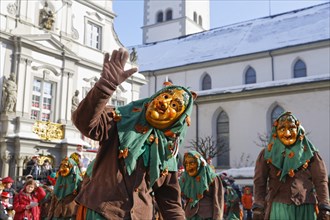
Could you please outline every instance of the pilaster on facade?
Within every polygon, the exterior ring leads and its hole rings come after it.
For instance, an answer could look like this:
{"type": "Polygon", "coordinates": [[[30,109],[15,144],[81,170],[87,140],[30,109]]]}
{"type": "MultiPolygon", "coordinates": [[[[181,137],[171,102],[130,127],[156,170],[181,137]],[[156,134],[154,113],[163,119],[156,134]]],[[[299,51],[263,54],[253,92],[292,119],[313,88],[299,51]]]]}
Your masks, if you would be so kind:
{"type": "Polygon", "coordinates": [[[15,159],[14,157],[17,166],[17,170],[16,172],[20,178],[21,177],[23,176],[24,163],[28,157],[27,155],[15,155],[15,159]]]}
{"type": "Polygon", "coordinates": [[[3,177],[7,177],[9,175],[9,171],[10,163],[13,157],[13,155],[11,155],[8,151],[4,151],[0,153],[2,154],[1,158],[2,164],[2,169],[1,176],[3,177]]]}

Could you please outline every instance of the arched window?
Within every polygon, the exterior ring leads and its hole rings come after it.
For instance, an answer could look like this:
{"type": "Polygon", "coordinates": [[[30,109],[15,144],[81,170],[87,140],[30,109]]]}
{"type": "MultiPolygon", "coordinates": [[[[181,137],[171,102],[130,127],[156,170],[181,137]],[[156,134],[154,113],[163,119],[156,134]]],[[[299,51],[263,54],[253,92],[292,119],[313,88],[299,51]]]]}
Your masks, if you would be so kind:
{"type": "Polygon", "coordinates": [[[194,22],[198,23],[197,22],[197,13],[195,11],[193,14],[193,18],[194,22]]]}
{"type": "Polygon", "coordinates": [[[164,16],[162,11],[161,11],[157,13],[157,23],[163,22],[163,16],[164,16]]]}
{"type": "Polygon", "coordinates": [[[210,74],[207,74],[203,77],[202,82],[202,90],[207,90],[212,88],[212,81],[210,76],[208,75],[210,74]]]}
{"type": "Polygon", "coordinates": [[[229,167],[229,119],[227,114],[225,111],[221,111],[217,118],[216,130],[217,138],[217,147],[221,149],[220,151],[221,153],[217,157],[217,166],[219,166],[222,168],[229,167]]]}
{"type": "Polygon", "coordinates": [[[271,126],[275,120],[284,112],[284,109],[282,107],[277,105],[277,106],[274,107],[271,113],[271,120],[270,118],[271,122],[271,126]]]}
{"type": "Polygon", "coordinates": [[[173,12],[172,14],[172,9],[168,9],[166,12],[166,21],[172,20],[172,16],[173,12]]]}
{"type": "Polygon", "coordinates": [[[249,84],[256,83],[256,74],[255,70],[251,67],[249,67],[246,72],[245,75],[245,84],[249,84]]]}
{"type": "Polygon", "coordinates": [[[305,73],[307,72],[305,63],[301,60],[300,59],[295,63],[294,68],[294,78],[302,77],[306,77],[307,74],[305,73]]]}
{"type": "Polygon", "coordinates": [[[203,25],[202,18],[200,15],[199,17],[198,23],[201,27],[203,25]]]}

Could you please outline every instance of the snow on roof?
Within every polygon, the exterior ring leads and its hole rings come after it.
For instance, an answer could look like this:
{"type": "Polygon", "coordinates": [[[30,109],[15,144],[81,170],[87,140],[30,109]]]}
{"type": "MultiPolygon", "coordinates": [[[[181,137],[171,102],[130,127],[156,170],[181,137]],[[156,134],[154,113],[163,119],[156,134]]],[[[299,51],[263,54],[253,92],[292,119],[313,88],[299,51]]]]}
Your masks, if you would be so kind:
{"type": "Polygon", "coordinates": [[[222,59],[272,50],[326,40],[330,40],[330,21],[329,17],[330,7],[330,2],[302,9],[280,14],[242,22],[217,28],[199,33],[190,35],[183,37],[151,44],[139,45],[135,47],[138,57],[139,72],[151,71],[176,67],[190,64],[222,59]]]}
{"type": "Polygon", "coordinates": [[[232,176],[234,178],[253,178],[254,174],[254,167],[244,167],[240,168],[233,168],[226,170],[220,171],[222,172],[217,172],[217,175],[224,173],[226,173],[228,178],[229,177],[232,176]]]}

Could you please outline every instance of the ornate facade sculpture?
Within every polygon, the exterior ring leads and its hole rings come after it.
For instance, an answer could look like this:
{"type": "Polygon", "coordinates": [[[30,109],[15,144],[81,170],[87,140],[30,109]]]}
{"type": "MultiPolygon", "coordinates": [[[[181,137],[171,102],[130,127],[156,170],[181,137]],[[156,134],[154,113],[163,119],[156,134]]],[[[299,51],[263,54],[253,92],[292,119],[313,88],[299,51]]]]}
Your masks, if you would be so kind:
{"type": "Polygon", "coordinates": [[[134,47],[133,46],[132,51],[130,54],[130,61],[134,64],[136,64],[138,56],[137,57],[137,53],[134,47]]]}
{"type": "Polygon", "coordinates": [[[79,100],[78,94],[79,96],[79,90],[76,90],[75,93],[76,94],[72,97],[72,101],[71,112],[74,112],[77,108],[79,104],[80,101],[79,100]]]}
{"type": "Polygon", "coordinates": [[[3,112],[14,112],[17,99],[17,92],[16,77],[15,73],[11,73],[9,77],[9,79],[4,79],[3,90],[3,94],[2,98],[3,104],[3,112]]]}
{"type": "Polygon", "coordinates": [[[48,7],[48,3],[46,1],[43,8],[43,9],[40,10],[40,24],[42,27],[48,29],[46,30],[51,30],[54,22],[55,22],[55,13],[48,7]]]}
{"type": "Polygon", "coordinates": [[[52,140],[59,140],[64,139],[64,126],[65,125],[56,123],[41,121],[36,121],[33,126],[32,128],[32,132],[38,135],[42,140],[47,140],[45,141],[52,140]]]}

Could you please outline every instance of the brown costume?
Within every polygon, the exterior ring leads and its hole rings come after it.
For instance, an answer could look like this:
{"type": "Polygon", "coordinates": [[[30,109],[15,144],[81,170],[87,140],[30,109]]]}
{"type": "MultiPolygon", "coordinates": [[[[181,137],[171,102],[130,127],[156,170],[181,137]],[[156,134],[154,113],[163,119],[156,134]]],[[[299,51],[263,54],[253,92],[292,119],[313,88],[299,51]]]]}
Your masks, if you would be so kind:
{"type": "MultiPolygon", "coordinates": [[[[265,208],[267,201],[272,200],[272,202],[276,202],[299,205],[308,203],[311,204],[316,204],[318,200],[319,206],[329,206],[329,193],[327,185],[328,181],[327,178],[327,171],[323,161],[317,152],[314,153],[314,156],[311,160],[307,169],[306,170],[302,168],[298,170],[292,178],[288,177],[285,182],[280,181],[278,175],[278,169],[270,163],[268,163],[264,158],[264,154],[265,148],[260,153],[256,162],[254,181],[254,207],[261,207],[265,208]],[[269,177],[268,184],[269,192],[267,189],[267,180],[269,177]],[[315,195],[314,188],[316,192],[315,195]]],[[[270,213],[266,213],[267,216],[270,213]]]]}
{"type": "MultiPolygon", "coordinates": [[[[118,148],[119,142],[118,132],[112,109],[105,106],[116,88],[102,77],[100,79],[80,104],[78,108],[74,113],[72,119],[77,128],[86,136],[92,139],[100,141],[100,148],[96,158],[93,170],[92,177],[89,182],[84,185],[76,198],[78,203],[101,214],[108,219],[153,219],[153,196],[149,187],[149,183],[148,168],[145,167],[141,158],[138,159],[135,171],[128,176],[123,158],[118,159],[119,152],[118,148]]],[[[179,184],[176,172],[169,172],[168,174],[159,178],[153,186],[152,189],[161,213],[167,219],[184,219],[184,213],[181,206],[181,200],[179,184]]]]}
{"type": "Polygon", "coordinates": [[[197,206],[191,207],[188,203],[185,207],[185,214],[187,218],[191,218],[194,216],[198,216],[203,218],[204,219],[217,219],[221,220],[223,216],[224,199],[224,191],[220,177],[216,177],[212,183],[209,188],[209,190],[204,192],[203,197],[196,205],[197,206]]]}

